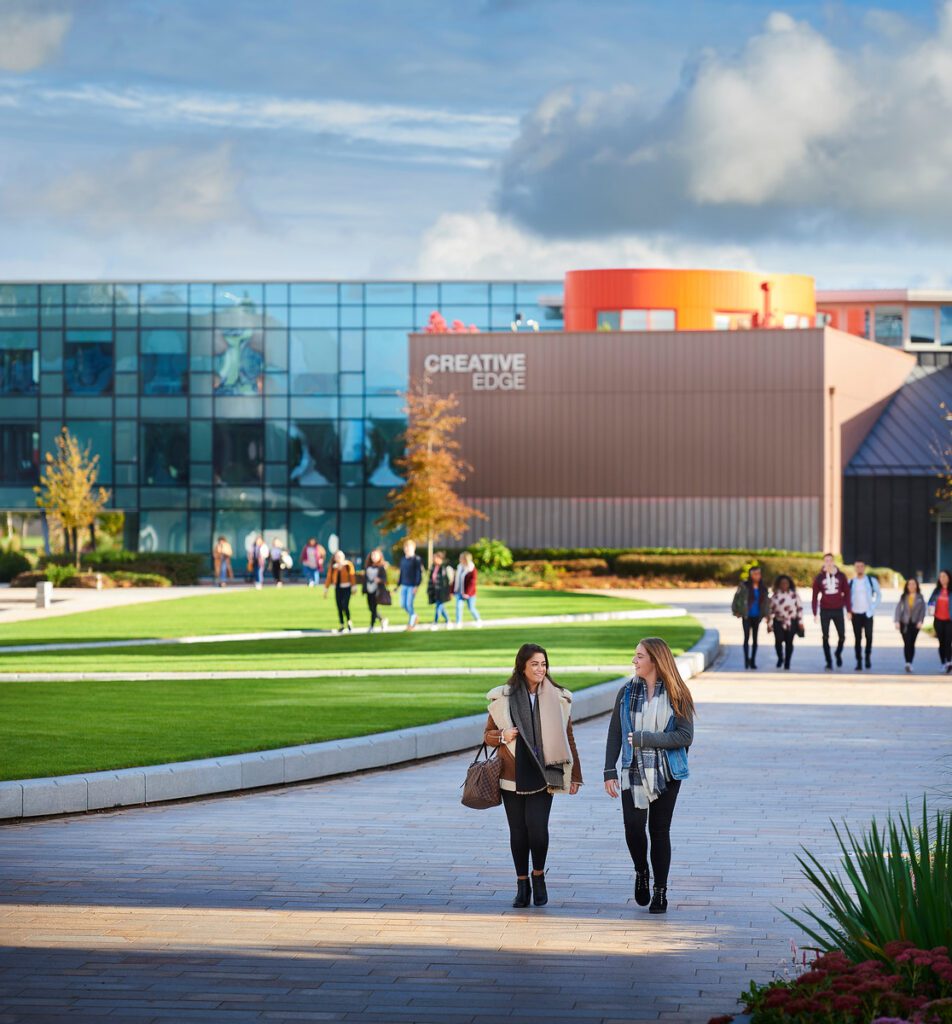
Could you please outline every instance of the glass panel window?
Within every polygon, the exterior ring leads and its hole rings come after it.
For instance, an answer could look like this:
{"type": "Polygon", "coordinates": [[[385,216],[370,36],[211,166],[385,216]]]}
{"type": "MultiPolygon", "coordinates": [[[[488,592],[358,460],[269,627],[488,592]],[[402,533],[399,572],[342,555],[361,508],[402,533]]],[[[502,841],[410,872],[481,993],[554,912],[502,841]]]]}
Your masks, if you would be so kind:
{"type": "Polygon", "coordinates": [[[291,394],[298,395],[323,394],[337,394],[338,344],[336,331],[304,330],[293,330],[290,336],[290,354],[291,394]]]}
{"type": "Polygon", "coordinates": [[[141,376],[143,392],[150,395],[177,395],[186,394],[188,390],[188,333],[184,330],[143,330],[141,338],[141,376]]]}
{"type": "Polygon", "coordinates": [[[621,310],[621,329],[625,331],[645,331],[649,329],[648,316],[648,310],[621,310]]]}
{"type": "Polygon", "coordinates": [[[187,550],[187,514],[181,510],[144,510],[140,511],[139,524],[138,551],[143,552],[155,552],[159,551],[181,553],[187,550]]]}
{"type": "Polygon", "coordinates": [[[67,284],[65,290],[65,300],[67,304],[92,305],[113,305],[114,286],[110,284],[100,283],[91,284],[67,284]]]}
{"type": "Polygon", "coordinates": [[[363,331],[340,331],[340,371],[345,372],[358,372],[363,370],[363,331]]]}
{"type": "Polygon", "coordinates": [[[336,283],[324,282],[298,283],[290,285],[290,302],[294,304],[307,305],[311,304],[318,305],[336,305],[338,301],[338,287],[336,283]]]}
{"type": "Polygon", "coordinates": [[[264,425],[262,421],[231,421],[213,424],[213,458],[214,480],[216,484],[236,486],[260,483],[263,478],[264,456],[264,425]]]}
{"type": "MultiPolygon", "coordinates": [[[[462,306],[452,305],[444,302],[440,311],[449,325],[457,321],[461,322],[466,329],[475,326],[477,330],[484,331],[489,329],[490,323],[489,307],[485,306],[462,306]]],[[[424,320],[414,325],[416,330],[422,330],[428,317],[424,320]]]]}
{"type": "Polygon", "coordinates": [[[328,420],[324,421],[297,421],[290,424],[288,435],[289,478],[292,486],[305,487],[324,487],[336,484],[339,476],[340,450],[336,422],[328,420]]]}
{"type": "Polygon", "coordinates": [[[189,449],[188,426],[184,423],[146,422],[140,425],[141,483],[146,486],[174,487],[187,485],[189,480],[189,449]]]}
{"type": "Polygon", "coordinates": [[[141,284],[140,289],[140,306],[159,305],[186,305],[188,301],[188,286],[184,284],[158,283],[154,284],[141,284]]]}
{"type": "Polygon", "coordinates": [[[336,306],[292,306],[290,310],[290,324],[292,328],[331,328],[336,329],[338,325],[338,311],[336,306]]]}
{"type": "Polygon", "coordinates": [[[26,332],[1,332],[0,337],[0,394],[34,394],[38,391],[39,369],[39,353],[37,349],[37,335],[26,332]]]}
{"type": "Polygon", "coordinates": [[[649,326],[652,331],[664,331],[675,330],[676,322],[675,311],[666,309],[658,309],[649,311],[649,326]]]}
{"type": "Polygon", "coordinates": [[[363,304],[364,300],[364,288],[363,284],[357,283],[342,283],[340,286],[340,301],[344,304],[363,304]]]}
{"type": "Polygon", "coordinates": [[[263,304],[264,289],[262,284],[242,283],[216,285],[214,289],[214,303],[217,308],[240,307],[253,309],[258,308],[263,304]]]}
{"type": "Polygon", "coordinates": [[[875,341],[892,346],[898,346],[902,344],[903,336],[903,315],[901,310],[877,308],[875,312],[875,341]]]}
{"type": "Polygon", "coordinates": [[[38,308],[8,307],[0,307],[0,329],[16,329],[21,328],[34,329],[38,328],[38,308]]]}
{"type": "Polygon", "coordinates": [[[214,331],[213,352],[214,392],[216,396],[249,396],[263,393],[264,369],[264,344],[263,331],[246,328],[225,328],[214,331]]]}
{"type": "Polygon", "coordinates": [[[367,306],[365,310],[365,323],[367,328],[401,328],[408,331],[418,327],[422,329],[423,324],[417,325],[415,321],[415,314],[413,306],[378,305],[380,306],[367,306]]]}
{"type": "Polygon", "coordinates": [[[0,483],[18,485],[32,485],[38,482],[39,452],[39,434],[28,424],[0,424],[0,483]]]}
{"type": "Polygon", "coordinates": [[[340,424],[341,462],[346,463],[356,463],[362,461],[364,448],[364,425],[362,420],[343,420],[340,424]]]}
{"type": "Polygon", "coordinates": [[[596,320],[597,330],[602,331],[619,330],[621,327],[621,315],[620,311],[599,311],[596,315],[596,320]]]}
{"type": "Polygon", "coordinates": [[[113,345],[105,341],[85,341],[81,342],[67,340],[64,349],[64,371],[67,394],[77,394],[98,395],[111,393],[113,381],[113,345]]]}
{"type": "Polygon", "coordinates": [[[396,467],[396,461],[404,454],[403,436],[406,426],[406,420],[401,418],[380,418],[366,420],[366,453],[367,485],[377,488],[389,488],[401,486],[403,482],[396,467]]]}
{"type": "Polygon", "coordinates": [[[911,307],[909,310],[910,342],[914,344],[934,344],[936,340],[936,309],[932,307],[911,307]]]}
{"type": "Polygon", "coordinates": [[[0,306],[37,306],[39,299],[39,287],[34,284],[1,284],[0,289],[0,306]]]}
{"type": "Polygon", "coordinates": [[[489,304],[489,283],[457,282],[449,282],[441,284],[441,302],[445,305],[459,304],[468,305],[476,305],[489,304]]]}
{"type": "Polygon", "coordinates": [[[952,345],[952,306],[944,306],[940,308],[940,340],[942,345],[952,345]]]}
{"type": "Polygon", "coordinates": [[[265,300],[266,304],[285,305],[289,302],[289,286],[284,283],[266,283],[264,287],[265,289],[265,300]]]}
{"type": "Polygon", "coordinates": [[[408,339],[405,331],[367,331],[365,357],[366,363],[365,380],[368,394],[392,393],[406,389],[408,373],[408,339]]]}
{"type": "Polygon", "coordinates": [[[414,300],[414,289],[412,283],[394,282],[374,282],[365,284],[365,300],[368,305],[413,304],[414,300]]]}
{"type": "Polygon", "coordinates": [[[417,305],[426,305],[432,308],[436,308],[439,303],[439,285],[435,283],[416,283],[414,291],[414,300],[417,305]]]}
{"type": "Polygon", "coordinates": [[[89,447],[90,456],[99,456],[98,471],[98,484],[109,484],[113,482],[113,427],[110,422],[81,420],[67,423],[68,430],[77,438],[81,447],[89,447]]]}

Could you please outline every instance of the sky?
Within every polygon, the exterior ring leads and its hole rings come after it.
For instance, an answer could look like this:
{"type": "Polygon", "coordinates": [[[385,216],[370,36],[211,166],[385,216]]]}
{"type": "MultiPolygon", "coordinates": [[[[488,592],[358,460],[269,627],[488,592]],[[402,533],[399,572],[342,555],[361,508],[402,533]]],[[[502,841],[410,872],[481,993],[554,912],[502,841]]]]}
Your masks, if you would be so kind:
{"type": "Polygon", "coordinates": [[[571,269],[616,266],[712,267],[812,273],[820,287],[952,287],[952,0],[902,2],[671,0],[207,0],[0,0],[0,280],[82,279],[553,278],[571,269]]]}

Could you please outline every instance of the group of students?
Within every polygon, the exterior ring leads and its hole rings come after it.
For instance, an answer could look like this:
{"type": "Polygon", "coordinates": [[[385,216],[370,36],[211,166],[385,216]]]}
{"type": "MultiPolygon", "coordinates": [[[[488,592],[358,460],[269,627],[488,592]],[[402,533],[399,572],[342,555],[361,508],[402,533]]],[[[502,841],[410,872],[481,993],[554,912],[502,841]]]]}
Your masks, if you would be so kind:
{"type": "MultiPolygon", "coordinates": [[[[688,778],[688,749],[694,740],[694,701],[668,645],[660,638],[645,638],[638,644],[633,657],[634,674],[617,692],[607,733],[603,784],[608,797],[621,800],[624,835],[634,869],[634,900],[654,915],[668,910],[667,888],[671,856],[670,827],[681,783],[688,778]],[[621,757],[621,777],[616,766],[621,757]]],[[[483,742],[497,749],[500,762],[500,793],[509,829],[510,850],[516,875],[516,891],[512,907],[544,906],[549,900],[545,870],[549,844],[549,819],[554,794],[576,795],[584,781],[572,727],[571,693],[551,679],[547,650],[535,643],[520,646],[511,678],[488,693],[489,711],[483,742]]]]}
{"type": "MultiPolygon", "coordinates": [[[[831,553],[823,555],[823,566],[812,582],[812,614],[820,626],[826,672],[842,666],[846,636],[845,621],[849,618],[853,630],[856,672],[872,669],[873,619],[883,597],[879,581],[868,573],[865,561],[854,562],[854,577],[848,580],[831,553]],[[831,630],[836,633],[836,648],[831,648],[831,630]]],[[[732,613],[742,621],[744,669],[757,670],[758,636],[761,623],[765,621],[767,632],[773,632],[778,669],[790,670],[795,636],[804,637],[803,606],[792,579],[787,575],[779,575],[769,594],[760,567],[754,565],[736,589],[732,603],[732,613]]],[[[933,620],[942,672],[952,673],[952,615],[950,609],[950,572],[942,569],[928,602],[924,599],[918,580],[914,577],[907,580],[893,616],[894,625],[903,638],[905,671],[911,674],[918,635],[928,614],[933,620]]]]}

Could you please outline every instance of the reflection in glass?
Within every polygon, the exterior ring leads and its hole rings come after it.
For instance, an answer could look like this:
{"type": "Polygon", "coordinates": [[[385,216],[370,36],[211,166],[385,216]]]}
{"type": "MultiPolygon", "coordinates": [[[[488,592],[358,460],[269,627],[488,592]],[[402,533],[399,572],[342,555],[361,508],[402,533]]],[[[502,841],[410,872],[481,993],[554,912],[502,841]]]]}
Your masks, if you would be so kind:
{"type": "Polygon", "coordinates": [[[881,309],[877,308],[875,312],[875,341],[891,345],[901,345],[903,337],[903,315],[901,310],[881,309]]]}
{"type": "Polygon", "coordinates": [[[214,393],[221,396],[234,395],[256,395],[263,392],[264,363],[262,332],[254,329],[226,328],[215,331],[213,347],[214,381],[214,393]]]}
{"type": "Polygon", "coordinates": [[[340,425],[340,450],[342,463],[359,463],[363,460],[364,438],[364,424],[362,420],[343,420],[340,425]]]}
{"type": "Polygon", "coordinates": [[[263,479],[264,451],[264,426],[262,421],[230,421],[225,423],[217,422],[213,425],[213,467],[215,484],[235,486],[260,483],[263,479]]]}
{"type": "Polygon", "coordinates": [[[290,351],[291,393],[295,395],[306,395],[322,393],[333,394],[337,392],[338,354],[337,332],[314,330],[292,330],[290,337],[290,351]]]}
{"type": "Polygon", "coordinates": [[[30,425],[16,424],[0,424],[0,483],[7,484],[32,485],[38,481],[39,454],[39,435],[30,425]]]}
{"type": "Polygon", "coordinates": [[[138,550],[142,552],[153,552],[157,551],[182,553],[187,550],[186,515],[181,511],[160,511],[144,509],[140,511],[139,524],[138,550]]]}
{"type": "Polygon", "coordinates": [[[387,488],[402,486],[403,480],[395,470],[395,462],[404,454],[403,434],[406,428],[406,419],[372,419],[367,421],[367,437],[366,454],[367,484],[372,487],[387,488]]]}
{"type": "Polygon", "coordinates": [[[145,394],[173,395],[186,394],[188,390],[188,336],[185,330],[144,330],[141,339],[141,361],[142,387],[145,394]]]}
{"type": "Polygon", "coordinates": [[[98,484],[108,484],[113,482],[113,424],[108,421],[74,420],[65,425],[77,439],[82,448],[89,447],[90,455],[99,457],[98,470],[98,484]]]}
{"type": "Polygon", "coordinates": [[[0,337],[0,394],[35,394],[38,389],[39,365],[39,353],[36,347],[36,334],[26,334],[10,333],[0,337]]]}
{"type": "Polygon", "coordinates": [[[942,345],[952,345],[952,306],[942,306],[940,309],[940,340],[942,345]]]}
{"type": "Polygon", "coordinates": [[[932,307],[913,307],[909,308],[910,343],[933,344],[936,339],[936,309],[932,307]]]}
{"type": "Polygon", "coordinates": [[[188,426],[183,423],[165,423],[147,422],[140,425],[141,446],[141,479],[144,486],[186,486],[189,479],[189,453],[188,426]]]}
{"type": "Polygon", "coordinates": [[[406,331],[394,330],[367,331],[365,344],[366,380],[367,394],[392,393],[405,389],[407,385],[408,339],[406,331]]]}
{"type": "Polygon", "coordinates": [[[619,330],[621,326],[621,312],[617,311],[599,311],[596,316],[597,329],[602,331],[613,330],[619,330]]]}
{"type": "Polygon", "coordinates": [[[290,423],[288,434],[288,457],[290,468],[289,479],[293,485],[301,487],[318,487],[336,484],[338,480],[340,457],[336,423],[332,421],[300,421],[290,423]]]}
{"type": "Polygon", "coordinates": [[[73,342],[67,341],[64,347],[64,372],[67,394],[108,394],[112,391],[113,371],[112,344],[104,341],[73,342]]]}

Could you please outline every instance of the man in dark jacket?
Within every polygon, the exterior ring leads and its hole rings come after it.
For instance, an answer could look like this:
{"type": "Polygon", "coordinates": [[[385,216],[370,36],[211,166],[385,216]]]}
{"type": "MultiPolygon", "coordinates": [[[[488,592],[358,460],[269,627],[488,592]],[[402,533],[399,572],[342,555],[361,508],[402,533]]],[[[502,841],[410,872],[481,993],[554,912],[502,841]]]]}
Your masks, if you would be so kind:
{"type": "Polygon", "coordinates": [[[815,622],[817,621],[818,607],[822,634],[822,644],[827,672],[833,669],[829,636],[831,622],[836,630],[838,639],[835,655],[837,668],[842,666],[842,655],[845,639],[845,627],[844,612],[851,618],[851,602],[850,589],[846,576],[835,564],[834,557],[830,552],[823,555],[823,568],[814,579],[812,590],[812,608],[815,622]]]}
{"type": "Polygon", "coordinates": [[[416,553],[416,545],[414,541],[408,539],[403,546],[404,555],[401,560],[399,570],[399,586],[401,605],[408,615],[407,630],[412,630],[416,627],[417,618],[414,608],[414,600],[416,591],[422,582],[423,572],[422,560],[416,553]]]}

